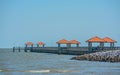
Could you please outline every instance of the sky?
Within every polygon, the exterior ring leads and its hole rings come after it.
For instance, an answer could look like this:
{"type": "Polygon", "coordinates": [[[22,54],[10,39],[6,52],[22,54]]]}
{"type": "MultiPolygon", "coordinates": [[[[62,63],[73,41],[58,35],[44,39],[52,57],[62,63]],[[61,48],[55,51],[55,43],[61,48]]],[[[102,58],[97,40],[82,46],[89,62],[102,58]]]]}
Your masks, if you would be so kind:
{"type": "Polygon", "coordinates": [[[109,37],[117,41],[118,42],[114,45],[116,46],[120,46],[120,0],[0,0],[0,48],[7,48],[15,46],[24,46],[25,42],[31,41],[35,44],[40,41],[42,41],[47,44],[45,45],[48,46],[57,46],[56,42],[59,40],[64,39],[70,40],[75,39],[82,43],[81,44],[80,46],[87,46],[87,44],[85,41],[92,37],[97,36],[102,37],[100,38],[109,37]]]}

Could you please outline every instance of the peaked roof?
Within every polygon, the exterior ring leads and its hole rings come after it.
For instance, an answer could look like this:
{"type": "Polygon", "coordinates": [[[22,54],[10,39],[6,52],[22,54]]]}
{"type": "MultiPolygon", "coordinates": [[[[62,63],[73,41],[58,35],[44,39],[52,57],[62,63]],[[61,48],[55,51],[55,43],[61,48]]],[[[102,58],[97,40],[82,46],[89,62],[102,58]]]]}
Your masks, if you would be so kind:
{"type": "Polygon", "coordinates": [[[94,37],[93,37],[86,41],[87,42],[106,42],[104,40],[97,36],[96,36],[94,37]]]}
{"type": "Polygon", "coordinates": [[[44,45],[46,43],[40,42],[36,43],[39,45],[44,45]]]}
{"type": "Polygon", "coordinates": [[[69,41],[65,39],[61,39],[63,40],[59,40],[59,41],[55,43],[62,44],[68,44],[69,42],[69,41]]]}
{"type": "Polygon", "coordinates": [[[103,38],[104,41],[108,43],[112,43],[116,42],[116,41],[108,37],[103,38]]]}
{"type": "Polygon", "coordinates": [[[76,40],[72,40],[68,42],[71,44],[80,44],[80,42],[76,40]]]}
{"type": "Polygon", "coordinates": [[[29,45],[33,45],[33,43],[31,42],[27,42],[24,44],[29,45]]]}

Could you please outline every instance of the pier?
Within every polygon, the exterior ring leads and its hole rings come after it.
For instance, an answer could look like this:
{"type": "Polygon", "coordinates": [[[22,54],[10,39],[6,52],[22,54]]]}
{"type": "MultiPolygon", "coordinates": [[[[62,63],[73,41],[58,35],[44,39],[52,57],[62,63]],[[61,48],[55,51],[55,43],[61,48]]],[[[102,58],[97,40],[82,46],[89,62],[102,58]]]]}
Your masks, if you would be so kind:
{"type": "Polygon", "coordinates": [[[48,53],[61,54],[74,55],[80,55],[90,53],[102,51],[115,50],[119,50],[120,48],[120,47],[113,47],[115,48],[108,47],[104,47],[104,49],[100,49],[99,47],[99,49],[95,47],[93,47],[91,52],[89,52],[89,48],[87,47],[69,47],[71,48],[63,47],[59,47],[61,48],[55,47],[13,47],[13,52],[17,52],[15,51],[20,52],[21,52],[21,50],[25,52],[31,52],[44,53],[48,53]]]}
{"type": "Polygon", "coordinates": [[[29,52],[27,51],[32,52],[47,53],[63,54],[76,55],[80,55],[90,53],[102,51],[115,50],[120,50],[120,47],[115,47],[114,43],[118,42],[108,37],[102,38],[101,38],[97,36],[96,36],[94,37],[93,37],[89,39],[86,41],[88,44],[89,45],[85,47],[79,46],[81,43],[79,41],[75,40],[74,39],[69,41],[70,40],[62,39],[60,40],[55,43],[59,46],[55,47],[45,47],[46,44],[43,42],[41,42],[41,41],[35,44],[32,43],[34,42],[27,42],[25,43],[25,47],[13,47],[13,51],[14,53],[17,49],[20,53],[21,50],[24,50],[24,52],[29,52]],[[98,46],[93,46],[92,43],[98,43],[98,46]],[[105,43],[110,43],[110,46],[105,46],[105,43]],[[63,47],[62,46],[63,44],[67,46],[63,47]],[[73,45],[76,45],[76,47],[71,46],[73,45]]]}
{"type": "Polygon", "coordinates": [[[30,48],[25,49],[27,48],[25,47],[13,47],[13,52],[22,52],[20,51],[24,52],[22,51],[27,52],[29,51],[30,53],[30,48]]]}

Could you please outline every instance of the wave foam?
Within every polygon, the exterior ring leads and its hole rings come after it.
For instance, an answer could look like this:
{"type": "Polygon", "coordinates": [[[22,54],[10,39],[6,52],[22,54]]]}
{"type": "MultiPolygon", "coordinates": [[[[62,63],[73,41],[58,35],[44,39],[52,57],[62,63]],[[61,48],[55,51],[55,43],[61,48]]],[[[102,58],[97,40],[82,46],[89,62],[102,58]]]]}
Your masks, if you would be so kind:
{"type": "Polygon", "coordinates": [[[51,71],[49,70],[28,70],[24,72],[26,72],[37,73],[46,73],[51,71]]]}

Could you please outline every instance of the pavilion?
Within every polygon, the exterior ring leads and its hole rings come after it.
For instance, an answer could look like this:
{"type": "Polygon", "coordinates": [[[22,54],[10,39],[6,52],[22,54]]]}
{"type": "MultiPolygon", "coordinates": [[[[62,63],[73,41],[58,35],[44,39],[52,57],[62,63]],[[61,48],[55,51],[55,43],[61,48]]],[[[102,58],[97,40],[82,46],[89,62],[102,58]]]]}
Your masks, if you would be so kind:
{"type": "Polygon", "coordinates": [[[69,43],[71,48],[71,44],[76,44],[76,47],[79,47],[80,42],[76,40],[73,40],[69,41],[69,43]]]}
{"type": "Polygon", "coordinates": [[[100,43],[100,48],[104,48],[103,47],[105,41],[99,37],[98,36],[94,36],[96,37],[93,37],[87,40],[86,42],[88,42],[88,49],[91,53],[92,49],[92,43],[100,43]]]}
{"type": "Polygon", "coordinates": [[[104,43],[110,43],[110,47],[113,48],[114,47],[114,43],[118,42],[108,37],[106,37],[102,39],[106,42],[104,43]]]}
{"type": "Polygon", "coordinates": [[[33,47],[33,43],[31,42],[27,42],[25,43],[26,47],[30,46],[33,47]]]}
{"type": "Polygon", "coordinates": [[[37,45],[37,47],[41,47],[40,46],[44,47],[45,45],[45,43],[43,42],[38,42],[37,45]]]}
{"type": "Polygon", "coordinates": [[[61,46],[61,44],[66,44],[67,48],[69,47],[69,41],[65,39],[62,39],[57,42],[56,43],[58,44],[58,48],[62,47],[61,46]]]}

